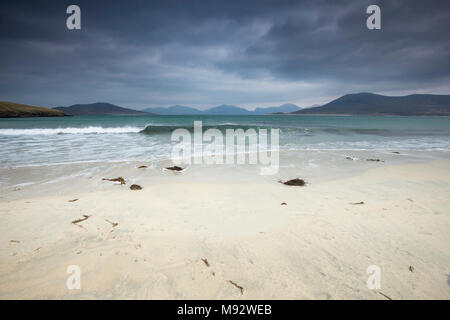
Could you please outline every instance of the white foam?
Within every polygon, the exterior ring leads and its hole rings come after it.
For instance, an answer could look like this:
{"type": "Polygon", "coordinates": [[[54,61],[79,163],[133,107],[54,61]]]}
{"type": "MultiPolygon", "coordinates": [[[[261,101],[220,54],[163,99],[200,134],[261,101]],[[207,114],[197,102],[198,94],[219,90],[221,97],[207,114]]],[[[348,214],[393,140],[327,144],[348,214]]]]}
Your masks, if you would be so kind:
{"type": "Polygon", "coordinates": [[[23,129],[0,129],[0,135],[44,135],[67,134],[104,134],[127,133],[136,133],[140,132],[143,128],[133,127],[104,127],[91,126],[87,127],[83,127],[77,128],[78,127],[56,128],[45,128],[23,129]]]}

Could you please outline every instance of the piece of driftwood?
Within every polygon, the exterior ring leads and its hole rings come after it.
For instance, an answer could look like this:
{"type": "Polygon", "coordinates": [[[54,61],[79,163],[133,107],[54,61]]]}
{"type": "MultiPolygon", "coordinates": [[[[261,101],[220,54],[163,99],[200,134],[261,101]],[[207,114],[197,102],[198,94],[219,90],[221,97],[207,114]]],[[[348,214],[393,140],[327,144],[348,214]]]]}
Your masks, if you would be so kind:
{"type": "Polygon", "coordinates": [[[379,294],[385,297],[390,300],[394,300],[392,298],[381,292],[378,292],[379,294]]]}
{"type": "Polygon", "coordinates": [[[82,218],[72,221],[72,224],[76,224],[83,221],[87,220],[90,216],[88,215],[83,215],[83,218],[82,218]]]}
{"type": "Polygon", "coordinates": [[[101,180],[104,180],[114,182],[120,182],[121,185],[126,184],[125,179],[123,177],[119,177],[117,178],[111,178],[113,179],[108,178],[104,178],[101,180]]]}
{"type": "Polygon", "coordinates": [[[119,223],[113,222],[107,219],[104,220],[112,225],[112,227],[114,227],[118,226],[119,223]]]}
{"type": "Polygon", "coordinates": [[[210,267],[210,265],[207,259],[206,258],[202,259],[204,258],[201,259],[207,267],[210,267]]]}
{"type": "Polygon", "coordinates": [[[242,295],[243,295],[244,289],[244,288],[233,281],[232,280],[228,280],[228,282],[240,290],[241,294],[242,295]]]}

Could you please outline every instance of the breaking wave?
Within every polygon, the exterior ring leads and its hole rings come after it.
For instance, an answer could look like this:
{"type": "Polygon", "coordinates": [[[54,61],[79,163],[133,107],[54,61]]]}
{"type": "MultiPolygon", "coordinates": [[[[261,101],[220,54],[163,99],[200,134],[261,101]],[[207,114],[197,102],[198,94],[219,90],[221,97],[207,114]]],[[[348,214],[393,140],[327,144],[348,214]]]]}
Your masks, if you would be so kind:
{"type": "MultiPolygon", "coordinates": [[[[174,125],[148,125],[140,132],[146,134],[159,134],[170,133],[177,129],[185,129],[191,132],[195,131],[193,125],[186,126],[174,125]]],[[[249,129],[256,129],[254,130],[263,129],[269,129],[271,128],[266,126],[248,125],[243,125],[233,124],[229,123],[231,124],[226,124],[202,125],[202,130],[203,132],[209,129],[217,129],[224,133],[226,132],[226,129],[242,129],[245,131],[249,129]]]]}
{"type": "Polygon", "coordinates": [[[23,129],[0,129],[0,135],[45,135],[68,134],[106,134],[129,133],[138,133],[143,129],[136,127],[105,127],[91,126],[89,127],[79,127],[57,128],[45,128],[23,129]]]}

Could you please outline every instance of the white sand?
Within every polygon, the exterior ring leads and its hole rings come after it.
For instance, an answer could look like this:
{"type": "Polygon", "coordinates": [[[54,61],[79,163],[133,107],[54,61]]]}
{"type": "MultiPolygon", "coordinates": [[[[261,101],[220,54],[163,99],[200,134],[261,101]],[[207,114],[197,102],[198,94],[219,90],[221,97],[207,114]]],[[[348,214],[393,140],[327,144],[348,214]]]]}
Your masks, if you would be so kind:
{"type": "Polygon", "coordinates": [[[222,172],[228,178],[225,183],[216,177],[207,181],[188,179],[169,173],[156,183],[136,178],[144,190],[132,191],[127,187],[99,180],[85,188],[75,183],[77,189],[45,196],[37,193],[0,199],[0,299],[28,298],[57,299],[87,298],[190,299],[386,299],[380,292],[394,299],[450,299],[450,160],[422,164],[393,165],[379,164],[365,172],[352,177],[312,183],[305,187],[289,187],[278,183],[273,179],[238,179],[222,172]],[[68,290],[66,286],[68,265],[78,265],[81,269],[81,290],[68,290]],[[381,290],[369,290],[366,285],[368,265],[378,265],[381,269],[381,290]],[[81,218],[83,214],[92,216],[77,227],[71,221],[81,218]],[[228,279],[244,288],[243,295],[228,279]],[[104,219],[119,223],[115,228],[104,219]],[[364,201],[364,205],[352,205],[348,203],[364,201]],[[206,266],[202,259],[206,258],[211,266],[206,266]],[[79,197],[75,203],[67,201],[79,197]]]}

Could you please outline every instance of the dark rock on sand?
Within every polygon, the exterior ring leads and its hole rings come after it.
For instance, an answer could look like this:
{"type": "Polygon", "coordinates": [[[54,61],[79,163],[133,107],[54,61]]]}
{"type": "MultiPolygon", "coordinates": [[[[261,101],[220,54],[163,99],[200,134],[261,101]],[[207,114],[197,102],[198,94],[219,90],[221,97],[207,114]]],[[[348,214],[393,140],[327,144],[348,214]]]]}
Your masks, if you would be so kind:
{"type": "Polygon", "coordinates": [[[131,190],[141,190],[142,188],[141,186],[136,184],[132,184],[130,187],[131,190]]]}
{"type": "Polygon", "coordinates": [[[177,171],[181,171],[184,169],[178,166],[173,166],[171,167],[166,167],[167,170],[177,171]]]}
{"type": "Polygon", "coordinates": [[[279,181],[285,185],[292,186],[305,186],[306,184],[306,182],[302,179],[296,178],[283,182],[281,181],[279,181]]]}
{"type": "Polygon", "coordinates": [[[139,169],[146,168],[148,167],[146,165],[142,165],[138,167],[139,169]]]}

